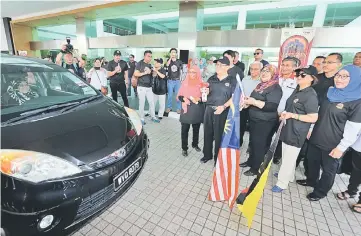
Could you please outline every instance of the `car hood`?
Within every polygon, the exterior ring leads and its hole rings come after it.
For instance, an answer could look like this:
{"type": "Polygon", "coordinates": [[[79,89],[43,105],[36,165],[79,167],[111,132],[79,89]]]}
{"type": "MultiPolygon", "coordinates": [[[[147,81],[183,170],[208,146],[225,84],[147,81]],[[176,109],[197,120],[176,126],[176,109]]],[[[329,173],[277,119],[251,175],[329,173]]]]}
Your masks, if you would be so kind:
{"type": "Polygon", "coordinates": [[[102,98],[65,113],[61,114],[51,113],[57,115],[44,119],[35,121],[31,121],[9,126],[2,127],[1,141],[2,149],[17,149],[28,150],[46,153],[63,158],[78,165],[87,164],[103,158],[112,153],[130,141],[133,127],[124,109],[107,98],[102,98]]]}

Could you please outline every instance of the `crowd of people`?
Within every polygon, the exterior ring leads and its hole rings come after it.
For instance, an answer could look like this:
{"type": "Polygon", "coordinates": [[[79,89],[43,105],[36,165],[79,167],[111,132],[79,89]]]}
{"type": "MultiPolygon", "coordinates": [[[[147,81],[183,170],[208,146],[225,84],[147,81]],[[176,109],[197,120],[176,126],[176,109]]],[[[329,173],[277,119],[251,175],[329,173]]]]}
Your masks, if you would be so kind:
{"type": "MultiPolygon", "coordinates": [[[[240,115],[240,146],[244,145],[243,135],[249,130],[248,159],[239,165],[244,168],[250,167],[243,175],[256,176],[281,120],[286,120],[275,154],[273,162],[280,165],[279,172],[275,174],[278,180],[272,191],[280,193],[288,188],[289,183],[294,181],[296,168],[303,159],[306,179],[295,181],[301,185],[315,188],[307,197],[310,201],[317,201],[327,196],[345,158],[351,158],[351,177],[348,189],[336,195],[341,201],[356,196],[361,179],[361,52],[356,53],[352,65],[342,65],[343,59],[341,53],[331,53],[326,57],[318,55],[310,66],[301,66],[300,60],[294,57],[285,57],[278,68],[263,59],[263,49],[256,49],[254,53],[255,61],[250,64],[247,76],[245,76],[245,65],[239,59],[239,53],[231,50],[226,50],[221,58],[210,57],[207,61],[195,61],[188,65],[185,78],[183,81],[184,65],[178,58],[177,49],[173,48],[169,52],[171,57],[165,61],[157,57],[152,65],[152,52],[148,50],[144,52],[144,58],[136,63],[132,54],[128,63],[121,59],[121,52],[116,50],[112,61],[105,63],[104,57],[95,59],[94,66],[85,76],[92,85],[106,95],[107,80],[110,80],[110,88],[113,99],[117,101],[119,91],[125,106],[129,106],[128,97],[132,86],[139,101],[139,113],[143,124],[145,124],[145,99],[149,105],[149,115],[152,122],[159,123],[163,116],[172,111],[173,103],[176,103],[176,112],[180,115],[182,156],[188,156],[188,139],[190,127],[193,131],[192,147],[198,152],[203,151],[199,146],[199,134],[202,123],[204,132],[203,156],[200,161],[204,164],[212,159],[216,162],[234,89],[241,84],[244,97],[242,101],[240,115]],[[159,101],[158,117],[156,116],[155,105],[159,101]],[[207,87],[202,87],[206,81],[207,87]]],[[[75,66],[69,53],[64,53],[62,66],[83,77],[81,62],[75,66]]],[[[361,214],[361,193],[360,199],[352,209],[361,214]]]]}

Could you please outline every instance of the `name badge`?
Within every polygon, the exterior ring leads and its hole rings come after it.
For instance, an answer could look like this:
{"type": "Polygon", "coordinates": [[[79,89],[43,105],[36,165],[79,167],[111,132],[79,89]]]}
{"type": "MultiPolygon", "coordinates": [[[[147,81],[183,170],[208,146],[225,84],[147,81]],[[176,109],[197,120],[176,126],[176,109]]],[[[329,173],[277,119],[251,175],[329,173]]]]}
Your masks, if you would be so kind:
{"type": "Polygon", "coordinates": [[[229,87],[231,85],[229,83],[225,83],[225,86],[229,87]]]}
{"type": "Polygon", "coordinates": [[[345,104],[340,103],[336,105],[336,108],[339,109],[343,109],[344,105],[345,104]]]}
{"type": "Polygon", "coordinates": [[[295,98],[293,102],[296,103],[300,100],[297,98],[296,99],[295,98]]]}

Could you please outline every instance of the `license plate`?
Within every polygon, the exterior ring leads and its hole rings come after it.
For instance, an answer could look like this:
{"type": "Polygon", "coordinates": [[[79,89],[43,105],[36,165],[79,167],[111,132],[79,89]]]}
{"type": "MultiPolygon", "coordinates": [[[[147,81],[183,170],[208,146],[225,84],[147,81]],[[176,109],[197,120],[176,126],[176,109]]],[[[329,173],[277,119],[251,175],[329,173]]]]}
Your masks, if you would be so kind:
{"type": "Polygon", "coordinates": [[[114,178],[114,190],[116,191],[123,187],[133,176],[136,173],[140,170],[142,165],[141,158],[140,156],[136,161],[135,161],[123,171],[114,178]]]}

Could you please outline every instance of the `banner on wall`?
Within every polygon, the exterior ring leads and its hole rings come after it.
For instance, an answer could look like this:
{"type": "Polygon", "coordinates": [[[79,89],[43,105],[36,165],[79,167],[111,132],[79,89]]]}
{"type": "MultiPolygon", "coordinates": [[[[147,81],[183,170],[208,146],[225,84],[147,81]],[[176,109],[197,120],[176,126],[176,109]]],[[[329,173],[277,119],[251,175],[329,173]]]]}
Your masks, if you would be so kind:
{"type": "Polygon", "coordinates": [[[306,66],[308,61],[309,54],[311,49],[313,40],[315,35],[315,28],[283,28],[281,36],[281,45],[279,55],[279,67],[280,67],[282,60],[287,57],[294,57],[298,58],[301,62],[301,66],[306,66]]]}

